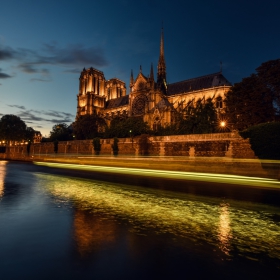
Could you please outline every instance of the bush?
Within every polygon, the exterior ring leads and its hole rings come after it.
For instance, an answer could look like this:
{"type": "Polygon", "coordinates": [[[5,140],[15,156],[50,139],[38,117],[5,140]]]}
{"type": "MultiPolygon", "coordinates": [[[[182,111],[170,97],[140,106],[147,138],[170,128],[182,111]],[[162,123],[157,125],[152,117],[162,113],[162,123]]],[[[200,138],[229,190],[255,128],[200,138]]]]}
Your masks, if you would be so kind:
{"type": "Polygon", "coordinates": [[[27,154],[29,157],[31,145],[31,141],[28,141],[28,143],[26,147],[27,151],[27,154]]]}
{"type": "Polygon", "coordinates": [[[53,143],[54,147],[54,151],[57,155],[58,151],[58,142],[56,139],[53,143]]]}
{"type": "Polygon", "coordinates": [[[95,154],[95,155],[99,155],[99,154],[101,150],[101,146],[100,139],[101,138],[98,137],[94,138],[92,143],[94,148],[95,154]]]}
{"type": "Polygon", "coordinates": [[[271,122],[269,123],[264,123],[250,127],[246,130],[239,132],[241,136],[245,139],[249,138],[250,143],[252,148],[255,153],[255,155],[261,159],[280,159],[280,122],[271,122]]]}
{"type": "Polygon", "coordinates": [[[118,143],[119,141],[117,137],[114,137],[114,138],[112,146],[113,153],[114,155],[118,155],[119,147],[118,148],[118,143]]]}

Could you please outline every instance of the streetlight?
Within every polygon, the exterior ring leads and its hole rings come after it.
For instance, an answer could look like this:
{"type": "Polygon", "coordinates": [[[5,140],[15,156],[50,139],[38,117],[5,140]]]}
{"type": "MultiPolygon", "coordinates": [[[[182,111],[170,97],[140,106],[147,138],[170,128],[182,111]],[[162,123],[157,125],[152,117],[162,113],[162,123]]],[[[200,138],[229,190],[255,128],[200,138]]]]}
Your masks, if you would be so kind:
{"type": "Polygon", "coordinates": [[[132,131],[133,130],[129,130],[131,140],[132,146],[133,144],[132,131]]]}
{"type": "Polygon", "coordinates": [[[225,128],[227,124],[226,125],[226,121],[221,121],[220,124],[221,127],[224,128],[225,128]]]}

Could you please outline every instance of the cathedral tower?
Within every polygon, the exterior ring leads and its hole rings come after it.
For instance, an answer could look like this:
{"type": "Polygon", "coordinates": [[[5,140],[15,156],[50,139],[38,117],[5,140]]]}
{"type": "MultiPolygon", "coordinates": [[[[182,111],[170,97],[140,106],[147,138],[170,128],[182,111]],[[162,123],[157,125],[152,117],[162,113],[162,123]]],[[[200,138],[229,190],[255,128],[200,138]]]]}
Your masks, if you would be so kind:
{"type": "Polygon", "coordinates": [[[167,89],[166,78],[166,67],[164,55],[164,42],[163,33],[163,29],[162,27],[161,35],[160,48],[160,52],[158,64],[157,69],[157,85],[159,89],[166,93],[167,89]]]}

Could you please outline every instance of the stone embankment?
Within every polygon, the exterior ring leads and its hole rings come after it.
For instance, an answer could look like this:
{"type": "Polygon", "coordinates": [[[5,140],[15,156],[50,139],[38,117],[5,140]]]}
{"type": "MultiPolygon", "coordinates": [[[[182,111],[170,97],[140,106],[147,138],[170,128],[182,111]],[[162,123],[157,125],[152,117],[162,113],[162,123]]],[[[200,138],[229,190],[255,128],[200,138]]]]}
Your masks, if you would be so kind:
{"type": "Polygon", "coordinates": [[[100,155],[96,156],[93,149],[92,140],[72,141],[59,142],[58,153],[53,153],[54,147],[53,143],[43,143],[31,145],[30,152],[27,156],[27,149],[26,145],[22,145],[7,147],[6,153],[0,154],[0,159],[13,160],[57,162],[106,166],[144,168],[162,170],[230,174],[280,179],[280,162],[276,161],[261,161],[255,157],[254,153],[251,149],[249,141],[243,139],[236,133],[218,133],[216,134],[190,135],[155,137],[148,137],[148,144],[144,147],[146,156],[142,156],[143,148],[139,142],[139,138],[131,138],[119,139],[119,152],[117,157],[113,155],[112,147],[113,139],[101,139],[101,148],[100,155]]]}

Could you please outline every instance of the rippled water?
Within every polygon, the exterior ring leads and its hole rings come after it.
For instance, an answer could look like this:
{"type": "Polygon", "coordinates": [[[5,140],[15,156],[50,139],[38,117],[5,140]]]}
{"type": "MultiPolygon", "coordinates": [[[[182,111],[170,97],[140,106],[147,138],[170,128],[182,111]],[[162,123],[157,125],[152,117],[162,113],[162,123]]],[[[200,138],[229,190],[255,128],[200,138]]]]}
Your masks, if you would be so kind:
{"type": "Polygon", "coordinates": [[[63,277],[76,279],[82,277],[94,277],[94,279],[184,279],[189,278],[246,279],[277,279],[280,273],[280,208],[263,204],[218,198],[212,198],[143,187],[137,187],[55,175],[25,164],[9,164],[0,161],[0,271],[4,271],[4,279],[21,279],[56,278],[63,277]]]}

